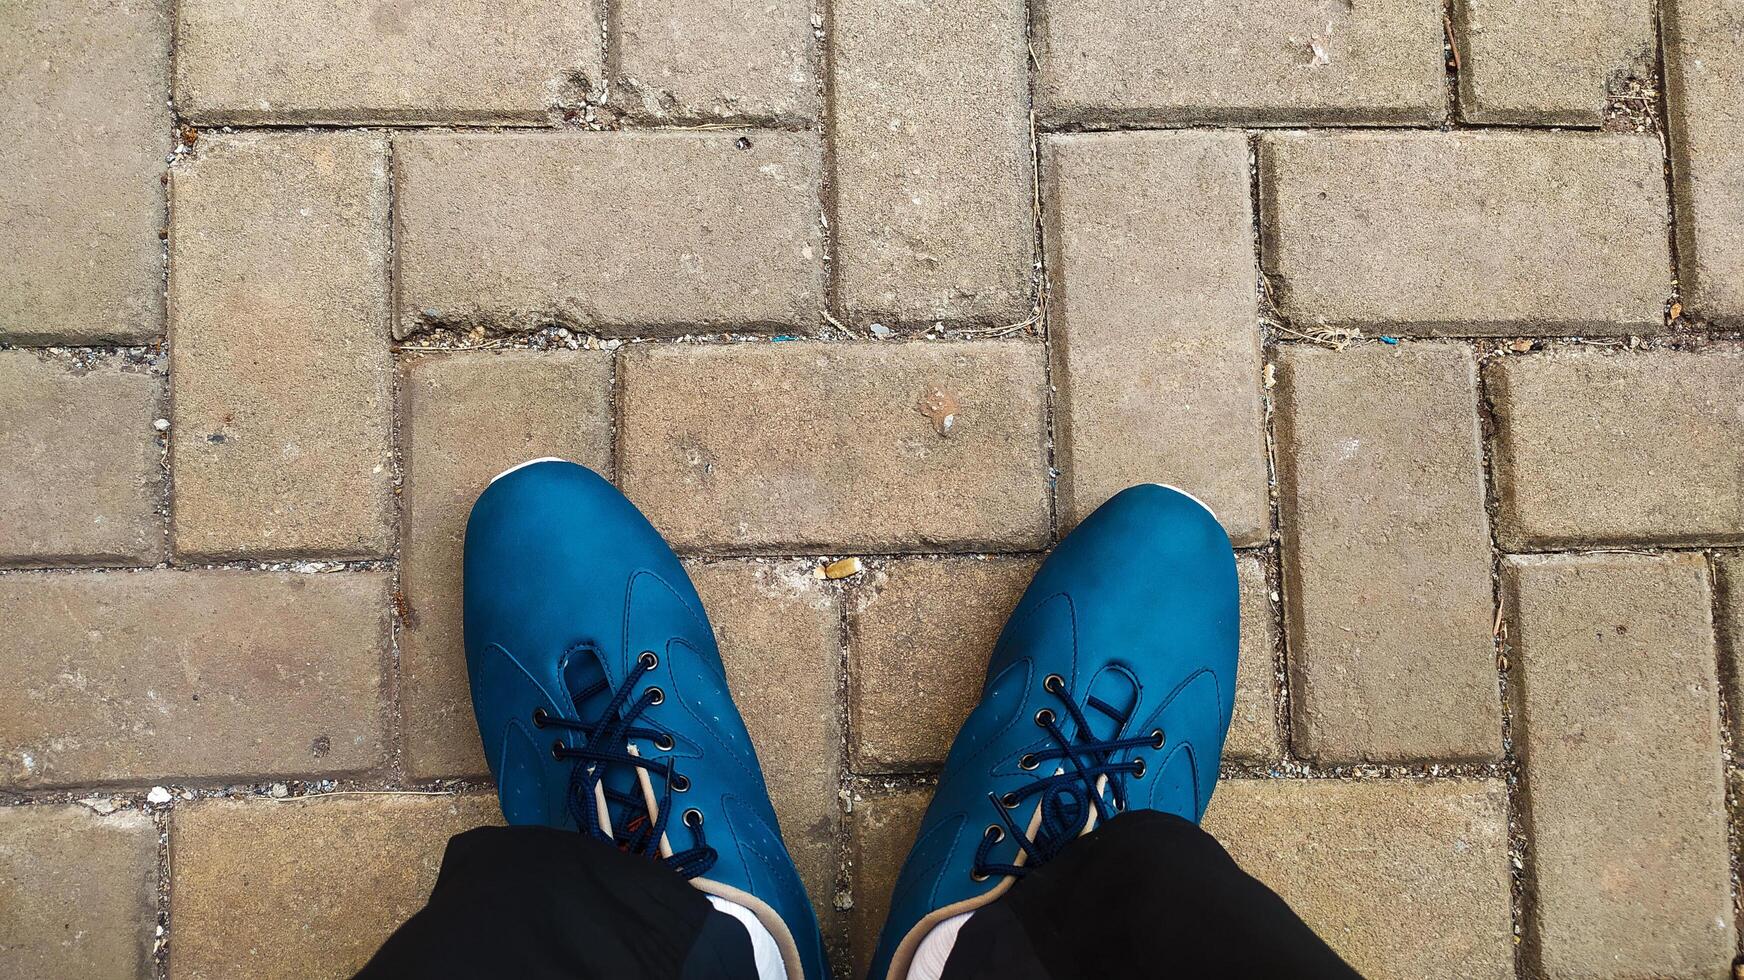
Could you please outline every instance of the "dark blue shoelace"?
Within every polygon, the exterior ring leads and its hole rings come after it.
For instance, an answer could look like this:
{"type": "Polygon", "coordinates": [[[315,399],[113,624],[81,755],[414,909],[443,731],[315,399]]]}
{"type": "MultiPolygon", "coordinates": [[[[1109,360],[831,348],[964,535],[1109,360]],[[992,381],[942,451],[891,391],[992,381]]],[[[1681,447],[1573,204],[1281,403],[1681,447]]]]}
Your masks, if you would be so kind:
{"type": "MultiPolygon", "coordinates": [[[[644,652],[593,723],[559,718],[539,708],[533,713],[537,727],[557,727],[582,733],[587,742],[580,748],[557,744],[552,749],[555,758],[576,760],[569,785],[569,805],[581,832],[630,853],[652,857],[688,879],[709,871],[719,857],[716,850],[706,844],[701,811],[688,809],[681,819],[694,837],[694,847],[662,857],[659,852],[660,842],[668,826],[674,789],[688,789],[688,779],[674,770],[672,762],[632,754],[626,749],[629,739],[648,739],[664,750],[672,747],[670,736],[660,730],[635,724],[636,719],[652,706],[663,703],[664,693],[652,686],[625,707],[638,680],[657,665],[657,657],[644,652]],[[656,816],[650,818],[637,778],[635,792],[621,792],[604,783],[606,774],[612,766],[626,766],[660,777],[663,787],[656,816]],[[610,821],[614,831],[609,835],[601,826],[596,788],[602,789],[608,805],[619,804],[625,819],[610,821]]],[[[610,688],[606,680],[601,679],[572,695],[579,715],[584,701],[610,688]]]]}
{"type": "Polygon", "coordinates": [[[1036,724],[1047,731],[1052,747],[1026,755],[1019,761],[1023,769],[1035,769],[1047,761],[1064,760],[1066,764],[1061,772],[1044,777],[1000,797],[988,794],[1001,823],[987,827],[975,855],[971,872],[977,881],[996,875],[1018,877],[1052,859],[1083,831],[1093,808],[1099,823],[1126,809],[1126,779],[1143,777],[1146,768],[1142,759],[1116,761],[1114,757],[1125,750],[1142,747],[1162,748],[1166,736],[1161,729],[1133,737],[1120,737],[1129,717],[1093,695],[1086,698],[1086,705],[1115,722],[1111,738],[1096,738],[1085,716],[1059,675],[1048,675],[1043,688],[1058,697],[1074,726],[1075,741],[1069,740],[1052,709],[1044,708],[1035,715],[1036,724]],[[1029,798],[1039,796],[1041,821],[1032,840],[1010,815],[1029,798]],[[992,851],[1009,834],[1026,860],[1023,864],[991,862],[992,851]],[[1104,792],[1098,792],[1095,784],[1107,776],[1104,792]]]}

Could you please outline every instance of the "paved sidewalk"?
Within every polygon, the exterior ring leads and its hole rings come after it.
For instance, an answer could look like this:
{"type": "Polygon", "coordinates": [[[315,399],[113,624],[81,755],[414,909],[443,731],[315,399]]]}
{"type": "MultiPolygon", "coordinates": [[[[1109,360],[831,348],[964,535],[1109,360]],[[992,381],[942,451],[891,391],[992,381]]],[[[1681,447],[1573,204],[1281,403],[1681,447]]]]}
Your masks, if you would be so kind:
{"type": "Polygon", "coordinates": [[[1744,10],[1744,0],[1539,4],[1510,0],[1161,3],[1125,0],[808,0],[798,3],[500,0],[13,0],[0,6],[0,236],[0,672],[0,977],[307,977],[348,975],[428,891],[449,833],[498,818],[468,705],[458,614],[460,532],[469,502],[494,472],[532,455],[562,455],[610,473],[690,560],[841,976],[861,970],[950,737],[973,701],[996,628],[1050,543],[1124,484],[1169,481],[1209,502],[1242,552],[1244,645],[1234,733],[1208,824],[1367,976],[1726,978],[1739,941],[1736,742],[1744,738],[1744,10]]]}

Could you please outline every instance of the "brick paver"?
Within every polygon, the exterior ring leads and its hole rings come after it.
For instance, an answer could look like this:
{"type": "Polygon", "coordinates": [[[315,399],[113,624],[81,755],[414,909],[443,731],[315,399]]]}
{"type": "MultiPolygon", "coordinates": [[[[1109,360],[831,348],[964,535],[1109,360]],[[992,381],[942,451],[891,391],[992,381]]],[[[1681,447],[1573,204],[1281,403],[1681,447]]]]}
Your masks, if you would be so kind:
{"type": "Polygon", "coordinates": [[[1690,354],[1662,352],[1618,356],[1582,351],[1500,359],[1485,372],[1497,420],[1495,468],[1500,499],[1499,532],[1505,548],[1523,550],[1598,544],[1744,542],[1744,417],[1738,410],[1739,393],[1744,391],[1744,358],[1735,353],[1690,354]]]}
{"type": "Polygon", "coordinates": [[[1270,507],[1261,388],[1261,363],[1247,142],[1240,134],[1172,133],[1055,136],[1046,143],[1051,291],[1062,524],[1073,524],[1118,490],[1141,481],[1177,485],[1209,503],[1238,545],[1260,544],[1269,532],[1270,507]]]}
{"type": "Polygon", "coordinates": [[[1036,3],[1038,57],[1037,104],[1045,119],[1073,125],[1169,125],[1187,123],[1273,124],[1432,123],[1445,119],[1447,109],[1440,5],[1426,0],[1379,0],[1358,6],[1340,3],[1275,4],[1260,0],[1165,6],[1138,0],[1042,0],[1036,3]]]}
{"type": "Polygon", "coordinates": [[[169,0],[142,0],[124,5],[103,0],[11,0],[0,9],[0,143],[5,144],[7,178],[0,186],[0,239],[8,243],[8,256],[0,266],[0,342],[19,344],[78,343],[138,343],[156,339],[163,331],[160,230],[164,221],[163,162],[172,142],[168,105],[169,0]]]}
{"type": "Polygon", "coordinates": [[[1453,5],[1456,41],[1461,56],[1458,72],[1461,116],[1471,122],[1597,126],[1604,121],[1608,94],[1622,94],[1629,80],[1649,80],[1653,74],[1654,48],[1652,3],[1642,0],[1582,5],[1545,4],[1527,0],[1459,0],[1453,5]]]}
{"type": "Polygon", "coordinates": [[[302,574],[217,570],[135,572],[20,572],[0,576],[0,621],[8,624],[0,655],[9,683],[0,689],[0,788],[22,789],[117,783],[136,786],[159,780],[358,772],[383,761],[381,688],[388,643],[388,575],[381,572],[302,574]]]}
{"type": "Polygon", "coordinates": [[[622,363],[621,469],[624,489],[679,548],[708,551],[803,551],[825,547],[877,551],[1037,547],[1048,535],[1043,443],[1045,397],[1041,346],[1016,340],[954,343],[858,344],[764,343],[704,346],[648,346],[631,351],[622,363]]]}
{"type": "Polygon", "coordinates": [[[855,797],[850,823],[851,833],[849,869],[853,884],[854,903],[849,915],[849,947],[853,977],[865,977],[889,908],[889,901],[901,866],[916,837],[922,817],[932,795],[930,788],[907,788],[855,797]]]}
{"type": "Polygon", "coordinates": [[[163,551],[163,522],[159,510],[163,476],[153,423],[159,416],[163,382],[148,369],[103,362],[91,367],[60,362],[28,351],[0,351],[0,458],[6,461],[0,472],[0,565],[135,564],[155,562],[163,551]]]}
{"type": "Polygon", "coordinates": [[[770,564],[732,561],[691,566],[690,572],[713,625],[731,689],[753,739],[786,842],[817,910],[834,904],[841,806],[838,797],[842,736],[837,707],[837,688],[841,667],[839,594],[811,575],[812,566],[799,563],[770,564]]]}
{"type": "Polygon", "coordinates": [[[1284,134],[1261,139],[1262,256],[1283,310],[1300,330],[1327,324],[1384,332],[1455,334],[1645,334],[1660,328],[1669,287],[1664,169],[1657,141],[1645,134],[1467,133],[1284,134]]]}
{"type": "Polygon", "coordinates": [[[625,0],[613,10],[618,33],[614,40],[625,109],[635,118],[664,123],[727,121],[804,126],[817,117],[821,93],[812,6],[807,3],[749,4],[725,0],[625,0]]]}
{"type": "Polygon", "coordinates": [[[831,45],[837,295],[842,310],[855,324],[929,324],[936,320],[1006,324],[1028,317],[1034,229],[1025,37],[1026,6],[1021,0],[909,0],[900,5],[866,0],[842,0],[832,6],[831,45]]]}
{"type": "Polygon", "coordinates": [[[1325,780],[1234,780],[1220,784],[1205,819],[1205,827],[1220,839],[1242,868],[1276,890],[1307,923],[1364,976],[1378,980],[1429,977],[1512,978],[1514,955],[1510,911],[1506,789],[1499,780],[1413,780],[1344,782],[1325,780]]]}
{"type": "Polygon", "coordinates": [[[868,581],[856,584],[849,600],[849,698],[854,769],[860,772],[893,772],[923,770],[940,767],[959,727],[978,701],[991,652],[1006,619],[1039,565],[1033,559],[899,559],[872,573],[868,581]]]}
{"type": "Polygon", "coordinates": [[[1700,555],[1513,558],[1503,565],[1520,687],[1515,740],[1524,767],[1525,809],[1531,828],[1535,896],[1529,907],[1537,961],[1547,976],[1722,976],[1736,949],[1729,878],[1715,654],[1708,568],[1700,555]]]}
{"type": "Polygon", "coordinates": [[[820,148],[807,133],[704,131],[684,133],[617,133],[565,135],[449,135],[405,137],[395,140],[396,211],[399,282],[398,335],[427,326],[522,328],[556,322],[591,330],[637,334],[815,326],[823,300],[824,248],[819,220],[820,148]]]}
{"type": "Polygon", "coordinates": [[[1493,614],[1489,535],[1485,509],[1474,360],[1468,349],[1440,342],[1395,346],[1373,345],[1342,352],[1296,347],[1280,360],[1277,422],[1284,557],[1297,752],[1330,761],[1403,761],[1491,758],[1500,752],[1501,724],[1491,633],[1493,614]]]}
{"type": "Polygon", "coordinates": [[[1669,0],[1662,15],[1665,83],[1676,192],[1681,287],[1684,301],[1695,315],[1738,329],[1744,322],[1744,196],[1737,192],[1744,183],[1744,69],[1744,0],[1669,0]]]}
{"type": "Polygon", "coordinates": [[[405,365],[402,382],[405,532],[400,586],[409,614],[401,628],[399,704],[407,773],[415,779],[488,773],[472,713],[461,626],[461,561],[465,527],[473,502],[494,475],[529,459],[556,455],[611,475],[611,364],[602,352],[469,352],[417,358],[405,365]]]}
{"type": "Polygon", "coordinates": [[[208,136],[196,160],[175,169],[169,291],[173,393],[174,546],[187,557],[374,557],[391,550],[390,357],[387,347],[388,194],[386,144],[374,136],[297,133],[208,136]]]}
{"type": "Polygon", "coordinates": [[[151,956],[157,886],[158,830],[149,816],[135,810],[100,816],[80,805],[44,805],[0,808],[0,894],[7,899],[0,903],[0,974],[9,977],[69,977],[144,978],[152,976],[151,956]]]}
{"type": "MultiPolygon", "coordinates": [[[[849,603],[849,701],[854,769],[862,773],[920,771],[939,768],[958,729],[979,698],[990,653],[1009,613],[1033,575],[1038,562],[1028,559],[998,560],[949,558],[895,560],[851,593],[849,603]]],[[[1243,555],[1238,561],[1242,593],[1242,635],[1234,722],[1225,751],[1229,759],[1246,762],[1272,761],[1280,755],[1276,718],[1277,693],[1272,658],[1274,635],[1263,568],[1255,557],[1243,555]]]]}
{"type": "Polygon", "coordinates": [[[601,33],[595,6],[535,0],[440,0],[428,3],[333,4],[319,0],[188,0],[178,3],[176,105],[185,116],[202,123],[330,123],[543,121],[552,106],[579,103],[584,93],[603,82],[601,33]]]}
{"type": "Polygon", "coordinates": [[[434,883],[448,837],[473,827],[501,822],[494,796],[384,795],[356,797],[316,797],[280,802],[262,799],[204,801],[176,808],[170,831],[171,890],[175,898],[175,938],[171,946],[168,975],[175,980],[215,980],[228,977],[346,977],[361,967],[395,928],[424,904],[434,883]]]}

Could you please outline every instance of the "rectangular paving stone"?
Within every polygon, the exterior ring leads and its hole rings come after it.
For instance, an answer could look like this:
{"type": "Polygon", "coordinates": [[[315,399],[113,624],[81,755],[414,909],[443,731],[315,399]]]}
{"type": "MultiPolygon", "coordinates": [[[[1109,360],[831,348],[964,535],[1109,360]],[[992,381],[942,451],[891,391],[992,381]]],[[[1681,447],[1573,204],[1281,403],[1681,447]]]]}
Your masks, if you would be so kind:
{"type": "Polygon", "coordinates": [[[104,359],[92,365],[43,357],[25,350],[0,351],[0,459],[7,461],[0,471],[0,565],[152,564],[162,555],[164,537],[160,509],[163,474],[153,421],[159,417],[164,382],[149,369],[104,359]]]}
{"type": "Polygon", "coordinates": [[[1030,316],[1034,226],[1025,4],[1020,0],[909,0],[896,4],[860,0],[842,0],[833,6],[830,32],[834,166],[836,300],[852,324],[920,325],[939,320],[1004,325],[1030,316]]]}
{"type": "Polygon", "coordinates": [[[520,330],[559,322],[582,330],[640,334],[815,327],[824,301],[824,252],[819,209],[821,153],[817,138],[809,133],[713,131],[530,135],[484,134],[402,137],[395,142],[399,306],[397,336],[435,325],[520,330]]]}
{"type": "Polygon", "coordinates": [[[959,727],[978,701],[994,642],[1040,562],[1033,559],[962,558],[893,560],[852,585],[848,605],[849,651],[849,688],[853,768],[858,772],[897,772],[941,767],[959,727]]]}
{"type": "Polygon", "coordinates": [[[712,552],[1015,550],[1040,547],[1048,537],[1044,435],[1045,385],[1041,345],[1016,340],[893,344],[756,343],[727,345],[642,345],[628,352],[621,365],[620,467],[623,488],[678,548],[712,552]]]}
{"type": "Polygon", "coordinates": [[[1663,166],[1659,144],[1648,135],[1501,132],[1281,134],[1261,138],[1259,161],[1262,209],[1262,257],[1282,310],[1298,328],[1331,325],[1376,332],[1472,335],[1652,333],[1662,327],[1669,263],[1663,166]]]}
{"type": "Polygon", "coordinates": [[[1652,4],[1646,0],[1614,0],[1604,3],[1569,5],[1527,0],[1457,0],[1452,6],[1456,42],[1461,57],[1458,72],[1460,116],[1468,122],[1594,126],[1604,122],[1608,95],[1621,93],[1630,79],[1651,80],[1656,60],[1652,4]]]}
{"type": "Polygon", "coordinates": [[[1238,546],[1262,543],[1270,533],[1270,509],[1247,141],[1240,133],[1185,132],[1054,136],[1045,143],[1047,179],[1054,373],[1061,523],[1070,527],[1119,490],[1140,482],[1168,483],[1206,500],[1238,546]]]}
{"type": "Polygon", "coordinates": [[[1306,923],[1364,976],[1378,980],[1430,977],[1513,978],[1514,952],[1511,918],[1506,787],[1498,780],[1327,780],[1237,779],[1220,783],[1204,823],[1245,870],[1275,890],[1306,923]]]}
{"type": "Polygon", "coordinates": [[[1734,353],[1637,352],[1619,356],[1577,351],[1498,359],[1485,370],[1496,420],[1495,470],[1500,501],[1499,532],[1504,549],[1535,550],[1594,544],[1744,543],[1744,416],[1739,413],[1739,394],[1744,391],[1744,358],[1734,353]]]}
{"type": "Polygon", "coordinates": [[[1469,349],[1447,343],[1413,343],[1398,346],[1366,345],[1343,351],[1291,346],[1278,361],[1277,428],[1284,580],[1290,648],[1295,750],[1308,757],[1330,762],[1484,761],[1500,754],[1501,721],[1492,633],[1494,613],[1490,546],[1480,447],[1476,369],[1469,349]]]}
{"type": "Polygon", "coordinates": [[[163,333],[161,228],[164,222],[163,173],[172,142],[169,100],[170,0],[148,0],[123,4],[100,0],[10,0],[0,8],[0,94],[0,143],[6,146],[7,181],[0,185],[0,238],[9,243],[7,260],[0,264],[0,342],[11,344],[124,344],[154,341],[163,333]]]}
{"type": "Polygon", "coordinates": [[[1696,316],[1733,329],[1744,326],[1744,196],[1737,191],[1744,183],[1744,60],[1744,0],[1672,0],[1663,7],[1662,22],[1665,86],[1679,238],[1680,286],[1685,307],[1696,316]]]}
{"type": "Polygon", "coordinates": [[[1504,586],[1514,627],[1511,638],[1518,683],[1514,739],[1524,770],[1525,815],[1532,839],[1533,900],[1527,904],[1538,967],[1544,975],[1606,977],[1723,977],[1735,951],[1710,582],[1702,555],[1517,556],[1504,562],[1504,586]]]}
{"type": "Polygon", "coordinates": [[[9,977],[150,977],[157,888],[158,830],[149,816],[139,811],[122,811],[103,817],[80,805],[0,806],[0,974],[9,977]]]}
{"type": "Polygon", "coordinates": [[[812,564],[729,561],[688,567],[714,628],[731,690],[755,745],[785,841],[816,909],[829,909],[835,900],[841,806],[837,792],[843,752],[837,700],[840,657],[840,593],[812,575],[812,564]]]}
{"type": "Polygon", "coordinates": [[[7,624],[0,655],[9,682],[0,692],[0,789],[22,790],[98,784],[144,785],[155,781],[358,773],[383,761],[381,696],[389,643],[389,575],[377,571],[316,574],[274,573],[219,569],[191,571],[156,569],[133,572],[18,572],[0,575],[0,621],[7,624]]]}
{"type": "Polygon", "coordinates": [[[1163,5],[1136,0],[1045,0],[1036,6],[1037,110],[1047,122],[1079,126],[1174,125],[1185,123],[1284,124],[1389,124],[1436,123],[1447,113],[1441,5],[1430,0],[1377,0],[1356,6],[1344,3],[1269,3],[1264,0],[1241,0],[1220,4],[1163,5]]]}
{"type": "Polygon", "coordinates": [[[864,795],[856,793],[850,819],[850,873],[852,885],[852,907],[848,915],[850,958],[854,977],[866,977],[889,906],[889,902],[899,871],[916,837],[923,816],[932,796],[931,787],[903,788],[864,795]]]}
{"type": "MultiPolygon", "coordinates": [[[[1034,559],[951,558],[894,560],[851,587],[848,600],[849,680],[853,770],[862,773],[926,771],[940,768],[959,727],[979,700],[989,657],[1003,624],[1040,564],[1034,559]]],[[[1277,687],[1272,663],[1273,635],[1264,570],[1252,555],[1237,557],[1242,589],[1242,635],[1234,721],[1225,748],[1226,758],[1246,762],[1273,761],[1281,755],[1276,720],[1277,687]]]]}
{"type": "Polygon", "coordinates": [[[391,551],[390,355],[387,344],[388,192],[386,142],[373,134],[255,133],[203,138],[197,157],[177,166],[172,184],[170,283],[174,545],[180,555],[193,558],[376,557],[391,551]]]}
{"type": "Polygon", "coordinates": [[[502,823],[494,795],[431,796],[379,794],[366,797],[310,797],[283,802],[262,799],[201,801],[176,807],[170,827],[170,858],[174,929],[167,975],[175,980],[211,980],[241,976],[261,978],[347,977],[362,967],[394,929],[424,905],[435,882],[449,836],[478,826],[502,823]]]}
{"type": "Polygon", "coordinates": [[[603,84],[601,28],[595,5],[533,0],[440,0],[424,3],[333,3],[322,0],[187,0],[178,4],[176,99],[182,116],[203,123],[413,123],[545,121],[550,110],[560,104],[579,104],[587,92],[603,84]]]}
{"type": "Polygon", "coordinates": [[[405,524],[400,587],[410,613],[401,627],[399,700],[406,772],[415,779],[488,774],[472,709],[462,634],[461,578],[463,537],[472,504],[494,476],[526,460],[548,456],[565,458],[611,475],[611,355],[599,352],[502,351],[461,353],[415,358],[404,366],[401,383],[405,524]]]}
{"type": "Polygon", "coordinates": [[[819,110],[821,84],[817,74],[817,42],[812,24],[813,10],[811,3],[739,3],[729,0],[624,0],[614,8],[615,48],[623,106],[633,117],[657,123],[731,121],[792,126],[808,126],[819,110]]]}

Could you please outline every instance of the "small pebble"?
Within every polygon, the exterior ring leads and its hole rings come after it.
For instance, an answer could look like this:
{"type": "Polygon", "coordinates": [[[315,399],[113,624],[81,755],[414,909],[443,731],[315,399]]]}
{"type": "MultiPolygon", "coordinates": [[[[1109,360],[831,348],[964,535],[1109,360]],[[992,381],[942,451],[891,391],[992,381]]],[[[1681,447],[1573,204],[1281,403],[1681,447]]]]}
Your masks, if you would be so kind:
{"type": "Polygon", "coordinates": [[[289,789],[287,785],[283,783],[274,783],[270,788],[270,795],[276,799],[282,799],[288,797],[289,793],[289,789]]]}
{"type": "Polygon", "coordinates": [[[166,418],[159,418],[154,421],[153,426],[155,430],[161,432],[166,431],[170,428],[171,422],[166,418]]]}
{"type": "Polygon", "coordinates": [[[154,786],[149,791],[146,798],[148,803],[159,805],[169,803],[172,797],[171,793],[167,788],[160,786],[154,786]]]}

